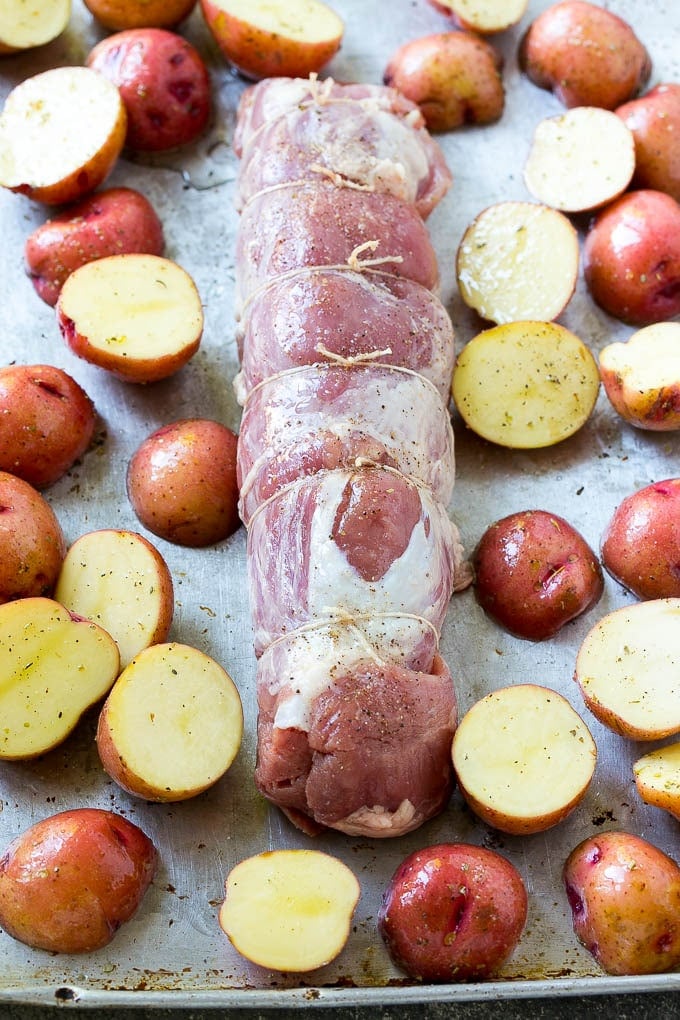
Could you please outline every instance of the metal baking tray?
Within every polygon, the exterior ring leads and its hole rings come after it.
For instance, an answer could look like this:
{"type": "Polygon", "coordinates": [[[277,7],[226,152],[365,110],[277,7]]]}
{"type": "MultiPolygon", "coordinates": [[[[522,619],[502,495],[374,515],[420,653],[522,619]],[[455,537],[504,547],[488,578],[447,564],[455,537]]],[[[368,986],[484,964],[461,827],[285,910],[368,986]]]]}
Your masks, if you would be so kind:
{"type": "MultiPolygon", "coordinates": [[[[0,845],[4,846],[30,823],[62,809],[86,805],[115,809],[141,826],[159,847],[163,865],[141,908],[107,948],[86,956],[59,956],[33,951],[1,933],[0,1002],[199,1006],[368,1005],[653,990],[680,990],[680,974],[633,978],[607,978],[575,940],[561,883],[561,865],[572,846],[591,833],[613,828],[632,830],[677,855],[679,828],[669,815],[641,803],[632,784],[631,764],[646,748],[609,733],[586,713],[572,678],[575,653],[588,628],[603,614],[631,600],[609,577],[601,603],[553,639],[536,645],[507,635],[484,616],[470,591],[453,597],[441,645],[456,682],[461,713],[486,692],[504,684],[531,680],[561,691],[586,719],[600,748],[596,774],[586,799],[562,825],[529,838],[507,837],[475,821],[456,792],[443,815],[406,837],[376,843],[328,833],[311,843],[344,859],[359,877],[363,890],[348,945],[336,961],[311,975],[293,976],[263,971],[239,957],[217,925],[226,874],[239,859],[268,848],[309,846],[311,841],[265,803],[254,789],[255,728],[254,659],[247,602],[244,530],[209,550],[190,550],[155,539],[175,578],[176,611],[171,636],[208,652],[228,669],[241,691],[246,718],[245,738],[237,761],[215,788],[192,800],[172,805],[150,804],[125,794],[102,772],[93,741],[96,712],[91,712],[63,745],[33,762],[0,765],[0,845]],[[415,848],[446,840],[465,840],[496,848],[517,865],[529,889],[529,919],[521,943],[497,979],[483,984],[427,986],[413,984],[392,966],[375,928],[381,893],[397,864],[415,848]]],[[[49,213],[24,197],[0,193],[4,267],[0,277],[4,362],[53,363],[72,373],[94,400],[100,416],[96,446],[47,495],[69,540],[102,526],[142,530],[125,496],[125,471],[129,457],[143,438],[165,422],[193,415],[213,417],[238,430],[240,413],[231,385],[238,367],[233,312],[234,188],[237,165],[231,146],[236,106],[245,83],[225,65],[197,10],[180,29],[206,56],[214,85],[215,115],[209,133],[191,148],[150,159],[122,157],[108,183],[135,186],[150,198],[164,222],[168,253],[196,279],[207,319],[202,347],[189,365],[168,381],[144,387],[125,384],[73,357],[60,339],[53,310],[38,300],[23,270],[24,239],[49,213]]],[[[475,437],[456,418],[457,484],[450,510],[469,551],[489,523],[511,511],[539,507],[563,514],[595,545],[620,498],[649,482],[678,474],[679,435],[639,432],[618,420],[602,392],[593,416],[579,433],[551,449],[510,452],[475,437]]],[[[453,188],[429,220],[442,274],[442,295],[455,325],[459,350],[481,327],[458,297],[454,272],[455,249],[466,226],[483,207],[500,199],[528,199],[521,172],[533,128],[542,117],[562,111],[556,99],[523,79],[515,63],[519,37],[547,0],[532,0],[522,24],[494,39],[505,60],[506,110],[497,125],[438,136],[454,176],[453,188]]],[[[325,71],[338,79],[380,82],[388,57],[405,40],[453,27],[427,0],[391,0],[388,18],[381,0],[332,0],[347,24],[343,47],[325,71]]],[[[610,0],[607,6],[634,24],[655,60],[652,82],[680,79],[680,11],[673,0],[641,7],[636,0],[610,0]]],[[[57,64],[81,63],[102,33],[80,2],[75,0],[72,22],[60,40],[31,53],[1,58],[1,98],[21,79],[57,64]]],[[[580,283],[561,321],[596,349],[633,332],[596,309],[580,283]]]]}

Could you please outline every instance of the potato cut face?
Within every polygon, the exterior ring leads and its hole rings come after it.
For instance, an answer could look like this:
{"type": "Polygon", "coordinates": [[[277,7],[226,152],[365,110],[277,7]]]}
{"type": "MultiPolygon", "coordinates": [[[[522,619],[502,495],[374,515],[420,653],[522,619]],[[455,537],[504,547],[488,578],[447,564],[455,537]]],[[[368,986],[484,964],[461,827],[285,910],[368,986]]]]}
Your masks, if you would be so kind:
{"type": "Polygon", "coordinates": [[[635,152],[633,135],[620,118],[610,111],[594,107],[576,107],[561,115],[544,119],[537,125],[525,165],[524,174],[526,186],[532,195],[541,202],[564,212],[579,212],[598,208],[621,194],[629,184],[635,168],[635,152]]]}
{"type": "Polygon", "coordinates": [[[83,535],[70,547],[64,560],[54,593],[55,599],[71,611],[102,626],[118,644],[122,669],[126,667],[134,656],[152,643],[166,640],[173,614],[173,584],[170,572],[160,553],[143,536],[127,531],[104,530],[83,535]]]}
{"type": "Polygon", "coordinates": [[[448,7],[466,24],[480,32],[487,32],[492,33],[504,30],[520,21],[528,6],[528,0],[443,0],[443,6],[448,7]]]}
{"type": "Polygon", "coordinates": [[[164,643],[151,646],[139,654],[121,674],[107,700],[104,710],[108,732],[115,751],[127,769],[130,787],[138,781],[156,794],[150,799],[171,800],[195,794],[216,782],[231,765],[240,747],[243,730],[243,715],[241,701],[237,688],[222,666],[198,649],[178,643],[164,643]]]}
{"type": "Polygon", "coordinates": [[[563,819],[584,794],[592,778],[596,762],[596,746],[587,726],[565,698],[549,688],[531,684],[523,684],[494,691],[477,702],[463,718],[454,736],[452,748],[452,761],[463,793],[488,821],[504,831],[529,833],[542,830],[563,819]]]}
{"type": "Polygon", "coordinates": [[[115,642],[105,630],[90,621],[75,621],[61,605],[50,599],[38,597],[22,599],[0,606],[0,758],[17,759],[33,757],[61,743],[74,727],[85,710],[105,695],[115,681],[119,668],[119,653],[115,642]]]}
{"type": "MultiPolygon", "coordinates": [[[[27,79],[14,88],[7,98],[0,120],[0,185],[11,188],[27,185],[33,188],[46,188],[57,184],[91,163],[106,148],[125,114],[118,88],[102,75],[86,67],[60,67],[46,71],[27,79]]],[[[123,130],[118,148],[122,147],[124,136],[123,130]]]]}
{"type": "Polygon", "coordinates": [[[680,732],[680,598],[666,598],[637,603],[614,611],[602,618],[586,636],[577,655],[575,675],[587,705],[597,718],[616,732],[638,740],[660,739],[680,732]]]}
{"type": "Polygon", "coordinates": [[[453,375],[452,394],[457,408],[468,426],[485,439],[510,448],[538,448],[552,445],[574,434],[586,422],[596,402],[600,381],[597,363],[591,352],[577,336],[558,324],[532,321],[501,324],[479,334],[468,343],[458,357],[453,375]]]}
{"type": "Polygon", "coordinates": [[[315,850],[277,850],[260,854],[242,861],[232,869],[225,884],[226,896],[219,915],[220,925],[238,952],[258,965],[275,970],[295,972],[309,971],[325,965],[339,954],[347,941],[352,916],[360,895],[360,884],[350,869],[336,858],[315,850]]]}
{"type": "Polygon", "coordinates": [[[214,0],[215,6],[238,20],[251,25],[261,30],[293,40],[312,44],[337,38],[343,31],[343,22],[333,10],[317,0],[214,0]]]}
{"type": "Polygon", "coordinates": [[[626,385],[637,390],[642,394],[668,387],[680,387],[680,322],[661,322],[640,329],[625,342],[612,343],[601,350],[599,358],[601,366],[619,374],[626,385]]]}
{"type": "Polygon", "coordinates": [[[490,207],[481,213],[465,232],[457,253],[457,277],[461,295],[466,304],[476,310],[480,316],[498,324],[522,320],[552,320],[561,313],[573,294],[578,274],[579,250],[577,233],[567,218],[560,212],[546,206],[527,202],[503,202],[490,207]]]}
{"type": "Polygon", "coordinates": [[[12,2],[0,4],[0,48],[4,46],[10,49],[22,50],[42,45],[54,40],[67,26],[71,13],[71,0],[22,0],[22,2],[12,2]]]}
{"type": "Polygon", "coordinates": [[[640,795],[645,802],[669,812],[680,819],[680,741],[651,752],[634,762],[633,771],[637,789],[640,795]]]}

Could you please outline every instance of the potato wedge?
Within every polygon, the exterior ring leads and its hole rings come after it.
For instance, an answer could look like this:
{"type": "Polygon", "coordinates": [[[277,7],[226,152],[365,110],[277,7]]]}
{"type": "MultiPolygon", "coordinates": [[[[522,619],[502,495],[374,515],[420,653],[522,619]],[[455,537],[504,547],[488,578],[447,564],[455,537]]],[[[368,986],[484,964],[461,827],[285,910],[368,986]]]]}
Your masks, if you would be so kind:
{"type": "Polygon", "coordinates": [[[172,579],[168,566],[159,551],[143,536],[130,531],[108,529],[84,534],[68,549],[57,582],[54,597],[71,612],[100,625],[113,637],[119,647],[121,668],[126,667],[139,652],[150,645],[165,641],[170,629],[174,608],[172,579]]]}
{"type": "Polygon", "coordinates": [[[470,807],[483,821],[501,831],[519,835],[543,831],[563,821],[584,797],[592,778],[597,756],[595,743],[587,726],[565,698],[551,689],[535,684],[520,684],[493,691],[474,704],[460,722],[452,742],[452,761],[461,793],[470,807]]]}
{"type": "Polygon", "coordinates": [[[225,670],[214,659],[195,648],[177,642],[152,645],[138,654],[123,671],[110,692],[100,714],[97,732],[97,747],[104,769],[125,791],[148,800],[162,802],[183,800],[195,796],[215,783],[230,767],[240,748],[243,730],[243,712],[238,690],[225,670]]]}
{"type": "Polygon", "coordinates": [[[577,280],[579,263],[578,233],[564,214],[547,206],[529,202],[509,201],[495,204],[482,211],[467,228],[458,247],[456,262],[457,281],[462,299],[483,318],[499,324],[522,320],[551,321],[559,316],[573,295],[577,280]]]}
{"type": "Polygon", "coordinates": [[[577,655],[575,676],[586,705],[596,718],[616,733],[635,740],[657,740],[680,733],[680,598],[666,598],[641,602],[615,610],[603,617],[587,634],[577,655]]]}
{"type": "Polygon", "coordinates": [[[56,305],[59,328],[68,346],[77,356],[110,372],[127,382],[148,383],[168,377],[185,365],[198,350],[203,330],[203,313],[200,296],[190,275],[173,261],[156,255],[130,253],[102,258],[79,267],[66,280],[56,305]]]}
{"type": "Polygon", "coordinates": [[[94,191],[111,172],[124,144],[127,121],[125,108],[117,88],[99,73],[86,67],[66,66],[51,69],[24,80],[10,92],[0,117],[0,186],[46,204],[56,204],[72,202],[94,191]]]}
{"type": "Polygon", "coordinates": [[[239,953],[259,966],[286,972],[304,972],[316,969],[330,962],[342,951],[349,936],[351,920],[361,892],[359,881],[345,863],[325,853],[304,848],[265,852],[243,860],[232,869],[225,882],[225,898],[219,913],[220,926],[239,953]]]}
{"type": "Polygon", "coordinates": [[[482,34],[495,34],[506,30],[519,22],[523,16],[528,6],[528,0],[431,0],[434,7],[452,16],[459,27],[472,30],[482,34]]]}
{"type": "Polygon", "coordinates": [[[651,752],[634,761],[633,770],[636,787],[641,797],[645,802],[668,812],[680,821],[680,741],[651,752]]]}
{"type": "Polygon", "coordinates": [[[463,349],[457,359],[453,374],[452,393],[455,404],[468,427],[487,440],[509,448],[528,449],[545,447],[564,440],[582,427],[590,415],[597,399],[600,379],[596,360],[590,351],[577,336],[559,324],[533,321],[520,321],[496,326],[477,335],[463,349]]]}
{"type": "Polygon", "coordinates": [[[529,191],[539,202],[568,213],[584,212],[601,207],[625,191],[631,181],[635,167],[635,147],[632,133],[615,113],[596,107],[576,107],[560,115],[543,119],[536,127],[524,169],[524,180],[529,191]]]}
{"type": "Polygon", "coordinates": [[[42,597],[31,597],[0,605],[0,717],[2,721],[0,732],[0,759],[25,759],[37,756],[61,743],[74,728],[85,710],[105,696],[119,672],[119,653],[114,639],[97,624],[75,617],[56,601],[42,597]]]}
{"type": "Polygon", "coordinates": [[[638,428],[659,431],[670,431],[680,429],[680,322],[659,322],[640,329],[630,336],[626,342],[614,342],[603,348],[599,355],[599,370],[604,389],[613,407],[624,420],[638,428]]]}
{"type": "Polygon", "coordinates": [[[62,33],[68,24],[71,14],[71,0],[22,0],[22,2],[5,2],[0,7],[0,55],[34,48],[53,41],[62,33]]]}

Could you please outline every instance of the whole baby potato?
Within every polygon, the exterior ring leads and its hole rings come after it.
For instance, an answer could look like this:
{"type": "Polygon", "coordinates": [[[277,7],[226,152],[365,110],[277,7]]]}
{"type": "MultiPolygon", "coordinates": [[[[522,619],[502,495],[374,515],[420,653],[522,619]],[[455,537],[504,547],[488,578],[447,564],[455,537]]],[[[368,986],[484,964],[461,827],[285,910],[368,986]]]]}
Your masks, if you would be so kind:
{"type": "Polygon", "coordinates": [[[158,856],[152,841],[140,828],[114,812],[93,808],[77,808],[50,816],[34,824],[11,843],[0,860],[0,926],[12,937],[32,947],[58,953],[87,953],[101,948],[110,942],[121,925],[130,919],[137,910],[155,874],[158,856]]]}
{"type": "Polygon", "coordinates": [[[663,973],[680,967],[680,868],[676,862],[654,845],[635,835],[621,831],[610,831],[586,838],[570,854],[565,864],[563,874],[567,898],[571,908],[575,934],[606,972],[614,975],[663,973]]]}
{"type": "Polygon", "coordinates": [[[635,172],[633,176],[633,186],[637,188],[651,188],[656,191],[664,191],[680,203],[680,84],[673,82],[656,86],[644,95],[625,103],[615,111],[633,135],[635,142],[635,172]]]}
{"type": "Polygon", "coordinates": [[[18,476],[38,489],[49,486],[59,479],[89,447],[97,420],[94,404],[79,384],[62,369],[48,365],[15,365],[0,367],[0,469],[18,476]]]}
{"type": "Polygon", "coordinates": [[[680,478],[670,478],[646,486],[626,497],[616,508],[603,534],[601,546],[602,562],[608,573],[639,598],[644,600],[680,596],[680,478]]]}
{"type": "Polygon", "coordinates": [[[157,536],[179,545],[197,547],[212,545],[230,536],[239,526],[236,462],[237,435],[221,423],[207,419],[182,419],[162,427],[144,440],[129,462],[127,476],[127,493],[133,508],[142,524],[157,536]]]}
{"type": "Polygon", "coordinates": [[[520,67],[535,85],[552,91],[566,107],[591,106],[612,110],[634,96],[650,77],[651,62],[648,52],[629,24],[611,11],[584,0],[564,0],[548,7],[530,24],[521,41],[518,56],[520,67]]]}
{"type": "Polygon", "coordinates": [[[603,576],[597,557],[581,534],[562,517],[543,510],[529,510],[514,513],[495,522],[484,532],[473,554],[472,561],[475,574],[474,589],[477,600],[486,613],[507,630],[519,637],[532,640],[542,640],[553,635],[568,622],[592,607],[601,597],[603,590],[603,576]]]}
{"type": "Polygon", "coordinates": [[[113,31],[144,27],[172,28],[189,15],[196,4],[196,0],[84,0],[85,5],[102,26],[113,31]]]}
{"type": "Polygon", "coordinates": [[[502,62],[500,56],[489,43],[470,32],[457,31],[433,34],[404,43],[392,56],[384,72],[384,84],[394,87],[419,106],[429,129],[434,132],[448,131],[469,124],[489,124],[499,119],[504,109],[504,90],[500,71],[502,62]]]}
{"type": "Polygon", "coordinates": [[[36,292],[48,305],[55,306],[64,282],[71,273],[85,263],[110,255],[137,252],[161,255],[164,245],[162,225],[150,202],[138,191],[125,187],[104,190],[70,207],[37,228],[28,238],[25,245],[25,265],[36,292]]]}
{"type": "Polygon", "coordinates": [[[583,265],[585,281],[593,299],[609,314],[631,325],[642,326],[671,319],[680,313],[680,204],[663,192],[648,189],[626,193],[604,208],[595,218],[586,236],[583,249],[583,265]]]}
{"type": "Polygon", "coordinates": [[[133,28],[106,37],[93,48],[87,58],[87,66],[98,71],[117,86],[127,112],[127,130],[125,145],[130,149],[140,151],[162,151],[184,145],[196,139],[206,128],[212,109],[211,85],[207,69],[202,57],[190,42],[177,34],[162,28],[133,28]]]}
{"type": "Polygon", "coordinates": [[[523,932],[527,916],[527,893],[521,876],[509,860],[492,850],[464,843],[443,843],[418,850],[408,856],[397,869],[383,895],[378,920],[379,931],[395,964],[413,978],[427,982],[455,982],[484,980],[495,973],[513,952],[523,932]]]}
{"type": "Polygon", "coordinates": [[[7,472],[0,471],[0,604],[24,597],[48,595],[53,591],[66,551],[66,542],[60,525],[51,507],[35,488],[20,478],[7,472]]]}

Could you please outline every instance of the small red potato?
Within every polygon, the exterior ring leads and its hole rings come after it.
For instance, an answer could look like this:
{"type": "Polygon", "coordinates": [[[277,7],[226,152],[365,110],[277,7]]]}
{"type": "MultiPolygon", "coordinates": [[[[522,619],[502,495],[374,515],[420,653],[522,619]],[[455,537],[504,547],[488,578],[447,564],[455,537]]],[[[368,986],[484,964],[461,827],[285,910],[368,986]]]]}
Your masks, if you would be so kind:
{"type": "Polygon", "coordinates": [[[90,953],[109,944],[119,928],[136,913],[157,869],[158,854],[150,838],[136,825],[114,812],[93,808],[77,808],[50,816],[33,825],[14,840],[0,859],[0,926],[12,937],[32,947],[55,953],[90,953]]]}
{"type": "Polygon", "coordinates": [[[237,435],[221,423],[205,419],[183,419],[164,426],[145,439],[131,458],[127,473],[127,492],[132,506],[142,524],[157,536],[179,545],[197,547],[212,545],[229,537],[239,526],[236,468],[237,435]]]}
{"type": "Polygon", "coordinates": [[[0,470],[0,604],[33,596],[49,595],[53,590],[66,552],[66,543],[60,524],[51,507],[35,488],[15,475],[0,470]]]}
{"type": "Polygon", "coordinates": [[[504,31],[518,23],[524,15],[528,5],[528,0],[430,0],[433,6],[443,13],[451,16],[457,26],[483,34],[494,34],[504,31]]]}
{"type": "Polygon", "coordinates": [[[648,52],[629,24],[609,10],[583,0],[565,0],[547,7],[529,26],[521,41],[518,55],[521,68],[533,83],[542,88],[551,90],[566,107],[595,106],[613,110],[636,94],[649,78],[651,71],[651,61],[648,52]]]}
{"type": "Polygon", "coordinates": [[[601,553],[603,565],[612,576],[641,600],[680,597],[680,478],[670,478],[646,486],[626,497],[616,508],[602,536],[601,553]]]}
{"type": "Polygon", "coordinates": [[[171,28],[177,25],[189,15],[196,4],[196,0],[84,0],[85,6],[102,26],[112,31],[146,27],[171,28]]]}
{"type": "Polygon", "coordinates": [[[0,368],[0,469],[16,475],[38,489],[48,487],[62,477],[90,446],[96,423],[96,411],[90,398],[74,379],[60,368],[48,365],[10,365],[0,368]]]}
{"type": "Polygon", "coordinates": [[[519,637],[531,640],[543,640],[556,634],[563,626],[595,605],[603,593],[604,581],[597,557],[581,534],[561,516],[536,509],[514,513],[492,524],[482,536],[473,554],[474,589],[477,600],[487,614],[508,631],[519,637]]]}
{"type": "Polygon", "coordinates": [[[574,931],[578,939],[594,957],[605,972],[614,975],[655,974],[675,970],[680,966],[680,868],[676,862],[657,847],[634,834],[620,831],[610,831],[586,838],[568,856],[563,872],[566,894],[572,913],[574,931]]]}
{"type": "Polygon", "coordinates": [[[458,31],[434,34],[407,42],[394,53],[384,71],[383,84],[394,87],[419,107],[430,132],[444,132],[469,124],[489,124],[499,119],[503,113],[505,97],[501,73],[502,59],[490,44],[472,33],[458,31]]]}
{"type": "Polygon", "coordinates": [[[608,398],[616,411],[625,421],[641,429],[657,431],[671,431],[680,429],[680,322],[658,322],[640,329],[625,342],[613,342],[599,352],[599,367],[601,379],[608,398]]]}
{"type": "Polygon", "coordinates": [[[145,197],[133,189],[121,187],[102,191],[72,206],[40,226],[28,237],[25,247],[25,263],[28,274],[39,297],[51,306],[55,305],[64,282],[71,273],[85,263],[111,255],[135,252],[162,255],[164,244],[162,225],[154,209],[145,197]]]}
{"type": "Polygon", "coordinates": [[[4,3],[0,8],[0,55],[30,49],[47,44],[57,38],[67,26],[71,15],[71,0],[23,0],[21,2],[4,3]]]}
{"type": "Polygon", "coordinates": [[[0,186],[46,204],[63,204],[77,201],[100,186],[112,170],[121,152],[125,138],[127,122],[126,111],[118,89],[102,75],[88,67],[64,66],[51,69],[23,80],[9,93],[0,118],[0,186]]]}
{"type": "Polygon", "coordinates": [[[671,319],[680,314],[680,204],[667,194],[652,190],[639,190],[623,195],[596,216],[586,236],[583,249],[583,265],[585,281],[592,297],[603,310],[614,317],[634,326],[643,326],[671,319]]]}
{"type": "Polygon", "coordinates": [[[680,741],[665,746],[642,756],[634,762],[633,771],[636,788],[642,800],[651,805],[667,812],[680,822],[680,741]]]}
{"type": "Polygon", "coordinates": [[[632,183],[635,188],[657,190],[667,193],[680,203],[680,84],[676,83],[658,84],[646,94],[620,106],[615,111],[632,133],[635,141],[635,171],[632,183]]]}
{"type": "Polygon", "coordinates": [[[506,858],[492,850],[464,843],[444,843],[423,848],[411,853],[396,870],[383,894],[378,920],[378,929],[395,964],[413,979],[425,982],[460,982],[485,980],[495,974],[514,951],[524,929],[527,916],[527,893],[519,872],[506,858]]]}
{"type": "Polygon", "coordinates": [[[120,32],[102,39],[87,56],[87,66],[101,73],[117,87],[127,112],[126,147],[136,151],[163,151],[184,145],[197,139],[206,128],[212,109],[211,85],[207,69],[202,57],[190,42],[177,34],[161,28],[137,28],[120,32]]]}
{"type": "Polygon", "coordinates": [[[306,77],[320,70],[333,57],[340,47],[344,31],[344,23],[334,10],[320,0],[200,0],[200,7],[209,31],[226,59],[245,77],[254,80],[270,77],[306,77]]]}
{"type": "Polygon", "coordinates": [[[200,346],[204,320],[201,300],[193,280],[186,271],[173,261],[154,255],[132,253],[106,257],[84,264],[69,275],[62,288],[56,307],[59,328],[67,345],[75,355],[110,372],[126,382],[142,384],[154,382],[174,374],[192,358],[200,346]]]}

